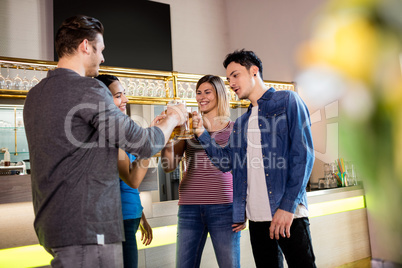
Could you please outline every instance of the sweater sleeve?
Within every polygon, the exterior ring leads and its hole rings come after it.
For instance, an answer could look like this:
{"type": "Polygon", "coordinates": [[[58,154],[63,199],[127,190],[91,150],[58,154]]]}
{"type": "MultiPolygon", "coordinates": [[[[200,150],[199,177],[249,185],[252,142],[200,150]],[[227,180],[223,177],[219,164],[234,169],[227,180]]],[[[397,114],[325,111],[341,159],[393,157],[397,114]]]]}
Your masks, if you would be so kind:
{"type": "Polygon", "coordinates": [[[113,146],[118,147],[134,155],[139,158],[147,158],[152,156],[161,150],[164,145],[164,135],[160,128],[156,127],[143,128],[136,124],[131,118],[120,111],[113,102],[113,98],[109,90],[94,79],[92,86],[86,91],[84,95],[78,111],[79,115],[87,122],[93,126],[99,133],[99,144],[96,146],[113,146]]]}

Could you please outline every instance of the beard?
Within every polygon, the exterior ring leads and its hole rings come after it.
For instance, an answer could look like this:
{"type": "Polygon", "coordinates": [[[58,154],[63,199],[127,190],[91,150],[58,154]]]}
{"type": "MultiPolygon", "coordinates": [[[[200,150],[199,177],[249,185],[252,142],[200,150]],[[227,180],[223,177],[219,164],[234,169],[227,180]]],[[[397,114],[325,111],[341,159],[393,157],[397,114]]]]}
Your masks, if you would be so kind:
{"type": "Polygon", "coordinates": [[[94,50],[90,56],[89,60],[88,58],[87,66],[85,72],[85,76],[90,77],[95,77],[99,75],[99,71],[100,65],[102,62],[100,57],[96,54],[96,50],[94,47],[94,50]]]}
{"type": "Polygon", "coordinates": [[[88,77],[95,77],[99,75],[99,64],[95,65],[91,65],[91,67],[86,69],[85,76],[88,77]]]}

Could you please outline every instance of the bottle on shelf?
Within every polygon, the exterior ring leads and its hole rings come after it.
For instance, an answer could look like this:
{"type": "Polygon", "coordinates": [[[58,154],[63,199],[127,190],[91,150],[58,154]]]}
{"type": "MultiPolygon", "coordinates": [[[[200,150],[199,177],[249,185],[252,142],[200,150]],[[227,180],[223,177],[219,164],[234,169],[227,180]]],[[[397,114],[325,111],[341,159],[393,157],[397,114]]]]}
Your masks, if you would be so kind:
{"type": "Polygon", "coordinates": [[[5,151],[4,154],[4,166],[10,166],[10,154],[8,150],[8,148],[4,148],[3,151],[5,151]]]}

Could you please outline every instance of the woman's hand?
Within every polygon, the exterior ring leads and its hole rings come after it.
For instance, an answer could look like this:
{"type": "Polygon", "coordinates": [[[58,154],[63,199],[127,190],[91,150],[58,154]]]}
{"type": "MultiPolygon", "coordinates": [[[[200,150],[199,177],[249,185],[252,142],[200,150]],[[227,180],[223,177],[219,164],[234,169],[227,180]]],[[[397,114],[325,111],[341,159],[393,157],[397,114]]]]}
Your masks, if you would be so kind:
{"type": "Polygon", "coordinates": [[[198,137],[203,133],[205,129],[203,123],[202,116],[195,111],[193,112],[192,113],[192,121],[194,134],[198,137]]]}
{"type": "Polygon", "coordinates": [[[145,217],[144,213],[143,212],[141,219],[140,225],[141,235],[141,240],[145,246],[149,245],[152,242],[153,238],[153,234],[151,226],[148,223],[145,217]]]}

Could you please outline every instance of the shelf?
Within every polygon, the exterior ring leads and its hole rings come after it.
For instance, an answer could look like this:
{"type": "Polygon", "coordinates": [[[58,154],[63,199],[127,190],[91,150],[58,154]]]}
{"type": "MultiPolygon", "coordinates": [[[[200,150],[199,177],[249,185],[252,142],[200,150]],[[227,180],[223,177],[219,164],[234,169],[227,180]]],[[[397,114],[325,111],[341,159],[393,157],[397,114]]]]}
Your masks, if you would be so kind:
{"type": "MultiPolygon", "coordinates": [[[[158,105],[166,105],[170,101],[174,98],[151,97],[145,96],[134,96],[126,95],[129,104],[158,105]]],[[[0,98],[16,98],[25,99],[29,91],[3,89],[0,89],[0,98]]],[[[230,101],[230,108],[242,108],[247,107],[251,103],[248,101],[230,101]]],[[[183,98],[186,102],[188,106],[198,106],[198,105],[195,99],[191,99],[183,98]]]]}
{"type": "Polygon", "coordinates": [[[28,91],[22,90],[3,89],[2,89],[0,89],[0,97],[3,98],[23,99],[25,99],[28,93],[28,91]]]}
{"type": "Polygon", "coordinates": [[[11,130],[9,129],[13,130],[17,129],[18,130],[23,130],[26,128],[22,127],[0,127],[0,130],[4,129],[7,130],[11,130]]]}
{"type": "MultiPolygon", "coordinates": [[[[134,84],[141,83],[147,84],[146,90],[153,90],[152,85],[163,83],[162,89],[166,92],[166,97],[154,97],[133,95],[127,94],[128,104],[161,105],[166,105],[171,99],[183,96],[183,90],[195,90],[195,86],[198,81],[203,75],[201,74],[192,74],[173,71],[165,71],[149,70],[130,68],[125,68],[101,66],[99,70],[99,74],[109,74],[114,75],[120,78],[122,82],[127,78],[134,84]],[[148,89],[148,82],[150,86],[148,89]]],[[[57,67],[57,62],[49,61],[41,61],[29,59],[14,58],[4,57],[0,57],[0,65],[6,66],[13,69],[23,66],[28,70],[35,68],[41,68],[46,71],[57,67]]],[[[0,89],[0,98],[25,99],[28,93],[26,90],[0,89]]],[[[290,90],[295,91],[295,83],[291,82],[274,81],[266,80],[264,82],[267,87],[273,87],[278,90],[290,90]]],[[[231,90],[231,99],[230,104],[231,108],[238,108],[249,107],[250,101],[236,100],[235,94],[231,90]]],[[[182,98],[187,102],[189,106],[197,106],[195,98],[188,99],[182,98]]],[[[229,91],[229,87],[225,77],[221,77],[224,82],[229,91]]]]}
{"type": "MultiPolygon", "coordinates": [[[[27,153],[27,154],[30,152],[16,152],[19,154],[23,154],[27,153]]],[[[15,154],[15,152],[8,152],[11,154],[15,154]]],[[[3,155],[5,153],[0,152],[0,155],[3,155]]]]}

